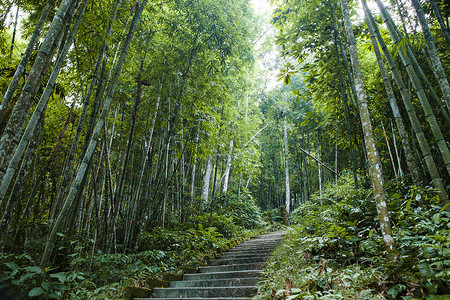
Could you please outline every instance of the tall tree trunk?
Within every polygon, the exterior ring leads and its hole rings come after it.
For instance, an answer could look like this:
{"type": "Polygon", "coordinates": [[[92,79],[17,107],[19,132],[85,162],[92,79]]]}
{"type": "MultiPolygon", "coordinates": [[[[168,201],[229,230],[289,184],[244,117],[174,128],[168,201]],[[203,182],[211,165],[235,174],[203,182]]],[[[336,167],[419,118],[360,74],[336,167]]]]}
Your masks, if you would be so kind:
{"type": "Polygon", "coordinates": [[[106,100],[104,104],[102,112],[96,126],[86,153],[78,170],[77,175],[64,202],[63,207],[48,237],[40,263],[41,266],[47,265],[52,253],[53,247],[56,241],[57,234],[62,229],[63,223],[67,216],[72,206],[72,203],[76,195],[86,171],[91,158],[93,154],[111,104],[122,68],[138,22],[145,6],[148,0],[144,0],[136,11],[131,24],[128,34],[119,59],[117,63],[106,100]]]}
{"type": "Polygon", "coordinates": [[[52,22],[44,40],[40,48],[32,68],[28,76],[23,89],[12,112],[7,125],[0,140],[0,165],[3,165],[5,158],[9,153],[14,151],[15,145],[10,144],[15,140],[20,140],[16,137],[21,134],[28,115],[29,110],[33,102],[32,99],[39,87],[42,80],[42,76],[45,72],[53,56],[54,51],[57,47],[56,43],[59,39],[60,34],[62,31],[66,17],[70,16],[71,11],[75,3],[75,0],[63,0],[52,22]]]}
{"type": "Polygon", "coordinates": [[[399,170],[399,173],[402,178],[404,177],[404,173],[401,166],[401,160],[398,149],[396,139],[396,137],[392,123],[390,124],[393,140],[394,149],[396,154],[397,162],[399,170]]]}
{"type": "Polygon", "coordinates": [[[24,189],[26,180],[29,174],[33,160],[34,155],[38,147],[44,123],[43,117],[42,115],[39,121],[37,131],[33,136],[29,143],[22,163],[11,192],[9,197],[6,203],[2,217],[0,221],[0,232],[4,232],[6,234],[3,237],[3,243],[0,247],[0,252],[3,251],[4,246],[7,241],[9,230],[11,223],[12,219],[17,215],[17,220],[22,219],[24,214],[20,218],[20,211],[18,211],[18,207],[20,207],[20,202],[22,198],[22,194],[24,189]]]}
{"type": "MultiPolygon", "coordinates": [[[[434,102],[434,105],[438,107],[438,108],[445,120],[448,126],[449,124],[450,126],[450,117],[447,109],[444,103],[438,96],[432,85],[425,74],[414,55],[414,53],[410,46],[408,44],[408,52],[410,55],[411,60],[413,64],[414,68],[420,77],[420,78],[427,89],[428,94],[434,102]]],[[[427,57],[426,50],[422,49],[425,57],[427,57]]],[[[433,74],[437,75],[434,71],[433,74]]],[[[435,77],[438,78],[438,76],[435,77]]]]}
{"type": "MultiPolygon", "coordinates": [[[[61,144],[65,132],[70,123],[72,118],[72,114],[74,107],[76,103],[76,99],[72,103],[69,113],[66,119],[66,121],[62,129],[56,138],[57,142],[52,151],[50,156],[47,160],[44,166],[40,172],[40,174],[35,181],[33,188],[31,190],[28,201],[32,203],[34,198],[36,195],[38,191],[38,189],[53,161],[53,159],[57,153],[61,144]]],[[[42,113],[41,118],[45,117],[42,113]]]]}
{"type": "Polygon", "coordinates": [[[203,184],[202,193],[201,195],[202,201],[204,204],[208,203],[209,189],[210,181],[211,177],[211,173],[212,165],[211,157],[208,157],[207,165],[204,177],[203,184]]]}
{"type": "Polygon", "coordinates": [[[361,122],[363,127],[364,135],[364,140],[369,164],[369,168],[379,220],[382,234],[385,245],[390,250],[394,250],[394,239],[393,241],[390,222],[387,211],[385,195],[383,185],[383,176],[379,159],[373,135],[371,122],[366,95],[364,89],[363,81],[356,47],[356,41],[354,36],[348,7],[347,0],[341,0],[342,9],[346,34],[349,42],[349,50],[353,69],[353,73],[357,95],[360,105],[359,104],[361,122]]]}
{"type": "MultiPolygon", "coordinates": [[[[356,157],[354,151],[352,133],[350,122],[350,117],[348,103],[347,94],[345,90],[345,85],[341,65],[341,55],[344,61],[345,52],[340,53],[338,47],[338,34],[335,22],[335,18],[333,5],[331,0],[327,0],[329,5],[332,13],[333,29],[334,36],[336,57],[338,62],[339,75],[339,79],[341,88],[341,92],[344,108],[344,112],[346,120],[350,151],[350,158],[352,166],[352,171],[356,190],[359,186],[357,174],[357,164],[356,157]]],[[[343,51],[342,41],[340,42],[341,50],[343,51]]]]}
{"type": "Polygon", "coordinates": [[[384,137],[385,137],[386,144],[390,158],[394,175],[396,178],[400,176],[401,177],[403,177],[403,175],[398,172],[397,173],[397,168],[395,164],[393,153],[391,148],[389,139],[386,132],[383,122],[381,120],[381,125],[383,132],[384,137]]]}
{"type": "MultiPolygon", "coordinates": [[[[406,161],[409,173],[411,177],[414,184],[420,185],[420,177],[418,172],[418,168],[410,145],[408,137],[403,120],[402,119],[400,113],[390,80],[388,74],[381,56],[377,40],[376,41],[375,31],[370,21],[366,15],[366,22],[368,26],[372,44],[377,61],[384,84],[387,95],[400,137],[403,149],[405,153],[406,161]]],[[[367,16],[367,7],[365,1],[363,1],[364,11],[367,16]]]]}
{"type": "MultiPolygon", "coordinates": [[[[426,94],[408,57],[400,49],[399,53],[402,61],[405,67],[417,94],[434,137],[436,140],[448,174],[450,174],[450,151],[441,131],[430,105],[426,94]]],[[[396,27],[389,13],[384,6],[384,4],[379,0],[375,0],[378,6],[382,15],[383,19],[394,42],[398,45],[402,37],[397,32],[396,27]]],[[[405,47],[407,47],[405,42],[405,47]]]]}
{"type": "Polygon", "coordinates": [[[77,16],[70,33],[58,58],[55,66],[48,81],[47,85],[33,114],[30,120],[15,152],[10,162],[4,161],[9,164],[0,186],[0,199],[3,199],[6,193],[27,145],[42,114],[45,114],[45,109],[47,106],[48,101],[53,91],[55,83],[61,69],[66,56],[72,43],[79,26],[86,7],[90,0],[84,0],[77,14],[77,16]]]}
{"type": "Polygon", "coordinates": [[[429,27],[420,3],[419,0],[411,0],[418,17],[419,23],[420,23],[425,40],[427,49],[431,60],[432,66],[438,76],[438,82],[442,92],[443,98],[447,106],[447,108],[450,112],[450,86],[440,59],[429,27]]]}
{"type": "MultiPolygon", "coordinates": [[[[144,154],[143,158],[144,160],[141,167],[141,170],[137,184],[136,191],[134,196],[136,203],[136,209],[140,208],[144,210],[145,205],[140,203],[140,191],[145,172],[150,150],[152,147],[153,139],[153,135],[155,127],[156,119],[158,115],[159,108],[160,102],[160,98],[158,97],[154,114],[153,113],[152,123],[144,154]]],[[[141,224],[138,228],[137,238],[134,240],[139,241],[140,237],[144,229],[144,220],[141,222],[137,221],[141,224]]],[[[136,241],[135,245],[135,249],[137,252],[137,247],[138,243],[136,241]]],[[[141,218],[143,219],[144,214],[141,214],[141,218]]],[[[134,214],[138,213],[135,210],[134,214]]]]}
{"type": "Polygon", "coordinates": [[[442,34],[444,35],[447,45],[447,46],[450,51],[450,36],[449,29],[445,24],[440,11],[439,6],[436,0],[430,0],[430,2],[431,6],[440,25],[442,34]]]}
{"type": "MultiPolygon", "coordinates": [[[[113,216],[113,227],[114,229],[117,222],[118,214],[122,205],[124,196],[124,188],[125,182],[132,145],[133,145],[134,133],[138,116],[139,106],[141,101],[142,89],[142,84],[141,80],[140,75],[138,75],[137,84],[137,91],[135,101],[135,103],[132,114],[132,122],[127,143],[127,146],[121,170],[121,174],[119,176],[119,181],[116,190],[117,191],[114,197],[115,209],[113,216]]],[[[140,72],[142,72],[143,60],[141,63],[140,72]]],[[[124,246],[124,251],[126,247],[127,240],[124,246]]]]}
{"type": "Polygon", "coordinates": [[[208,227],[211,227],[212,222],[212,218],[215,201],[216,195],[215,195],[217,179],[218,166],[219,162],[219,148],[218,146],[215,155],[215,163],[214,172],[213,187],[211,197],[210,206],[210,210],[209,223],[208,227]]]}
{"type": "MultiPolygon", "coordinates": [[[[79,118],[75,134],[68,152],[68,154],[64,170],[62,171],[63,175],[57,193],[55,207],[57,212],[63,199],[68,186],[73,178],[77,151],[81,134],[85,125],[91,97],[98,80],[100,69],[102,65],[102,61],[107,59],[107,41],[109,38],[111,33],[112,23],[115,17],[117,8],[119,4],[119,0],[116,1],[113,7],[106,35],[102,45],[99,50],[91,81],[86,95],[83,102],[83,109],[79,118]]],[[[104,75],[104,69],[102,69],[100,76],[100,81],[97,87],[97,91],[102,90],[101,87],[104,75]]],[[[86,132],[86,138],[89,138],[89,134],[86,132]]],[[[95,99],[97,100],[99,96],[98,92],[95,99]]],[[[94,113],[95,109],[93,106],[92,113],[94,113]]],[[[87,130],[89,132],[89,126],[87,130]]]]}
{"type": "Polygon", "coordinates": [[[50,0],[45,6],[42,13],[40,18],[34,30],[27,47],[9,85],[7,90],[4,95],[2,102],[0,106],[0,124],[3,120],[4,114],[20,81],[20,77],[24,74],[25,70],[32,52],[39,37],[48,15],[52,7],[55,0],[50,0]]]}
{"type": "Polygon", "coordinates": [[[232,139],[230,139],[229,148],[230,148],[229,153],[227,157],[226,169],[225,170],[223,187],[222,191],[223,193],[227,193],[228,191],[228,184],[229,178],[232,162],[233,146],[234,140],[232,139]]]}
{"type": "Polygon", "coordinates": [[[289,219],[291,202],[290,195],[289,169],[289,160],[288,139],[287,117],[285,114],[284,119],[284,146],[285,168],[285,199],[284,212],[283,219],[284,225],[289,226],[289,219]]]}
{"type": "Polygon", "coordinates": [[[17,26],[19,13],[19,6],[17,6],[15,19],[13,31],[12,35],[12,39],[10,49],[10,59],[12,58],[13,50],[14,50],[15,40],[17,26]]]}
{"type": "Polygon", "coordinates": [[[448,197],[446,191],[431,153],[431,151],[425,136],[424,132],[423,132],[416,114],[407,89],[392,56],[389,51],[378,29],[378,27],[370,11],[364,1],[363,2],[366,15],[371,24],[375,34],[387,61],[395,81],[399,88],[404,105],[409,117],[411,125],[416,137],[424,159],[426,163],[428,171],[432,179],[433,184],[439,191],[439,195],[441,200],[444,204],[448,203],[448,197]]]}

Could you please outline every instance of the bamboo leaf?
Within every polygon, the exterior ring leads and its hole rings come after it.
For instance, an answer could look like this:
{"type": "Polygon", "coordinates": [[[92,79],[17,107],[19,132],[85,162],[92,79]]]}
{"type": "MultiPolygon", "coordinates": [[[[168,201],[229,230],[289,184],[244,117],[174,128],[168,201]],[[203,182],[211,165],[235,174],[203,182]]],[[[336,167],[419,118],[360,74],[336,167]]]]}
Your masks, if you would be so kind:
{"type": "Polygon", "coordinates": [[[33,289],[29,291],[28,295],[29,297],[33,297],[40,296],[42,293],[43,295],[44,290],[40,287],[37,287],[33,288],[33,289]]]}

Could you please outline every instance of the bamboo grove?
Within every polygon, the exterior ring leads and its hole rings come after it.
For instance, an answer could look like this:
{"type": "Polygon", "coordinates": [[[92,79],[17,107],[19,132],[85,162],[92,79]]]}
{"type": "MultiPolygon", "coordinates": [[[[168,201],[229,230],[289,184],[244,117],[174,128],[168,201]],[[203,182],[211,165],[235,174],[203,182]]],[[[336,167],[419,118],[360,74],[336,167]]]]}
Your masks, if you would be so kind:
{"type": "Polygon", "coordinates": [[[372,188],[380,227],[387,249],[394,249],[384,183],[396,180],[411,186],[433,186],[443,206],[447,205],[450,174],[449,131],[450,89],[447,77],[450,65],[449,6],[445,1],[431,0],[356,1],[274,0],[271,22],[277,33],[255,52],[255,46],[264,33],[261,19],[255,16],[248,0],[185,0],[151,1],[87,0],[13,1],[2,0],[1,5],[1,66],[0,145],[1,251],[18,252],[33,249],[41,268],[56,263],[59,244],[76,238],[87,250],[108,253],[132,253],[138,251],[142,234],[156,228],[169,228],[208,213],[211,221],[215,207],[227,205],[223,195],[234,194],[241,202],[254,200],[271,217],[279,217],[289,224],[289,213],[341,176],[350,176],[355,187],[372,188]],[[271,68],[281,70],[278,78],[285,83],[269,90],[266,77],[269,72],[255,64],[269,54],[272,40],[280,52],[271,68]],[[27,17],[13,19],[14,31],[5,27],[7,15],[13,15],[12,8],[25,12],[27,17]],[[22,23],[22,38],[14,42],[17,23],[22,23]]]}
{"type": "MultiPolygon", "coordinates": [[[[243,1],[173,1],[169,2],[127,1],[65,1],[28,1],[9,4],[28,13],[24,35],[28,44],[22,59],[18,51],[5,46],[2,91],[2,232],[1,249],[11,251],[35,246],[32,241],[46,240],[40,261],[42,266],[49,264],[60,240],[84,236],[89,237],[92,248],[111,253],[133,251],[138,248],[139,237],[144,229],[185,221],[210,207],[212,199],[232,188],[237,189],[239,177],[244,182],[258,171],[246,166],[256,164],[258,156],[249,140],[259,125],[254,101],[247,97],[249,85],[245,80],[252,73],[253,55],[251,47],[254,31],[248,24],[254,22],[251,8],[243,1]]],[[[8,8],[8,1],[3,1],[2,7],[8,8]]]]}
{"type": "Polygon", "coordinates": [[[279,76],[286,85],[275,95],[270,96],[261,107],[263,114],[279,124],[278,133],[268,132],[268,139],[274,142],[263,151],[264,168],[261,173],[259,192],[264,199],[281,198],[285,190],[284,183],[288,181],[280,179],[282,168],[290,170],[291,199],[286,199],[285,206],[290,205],[294,208],[300,202],[307,201],[311,192],[321,191],[326,184],[335,180],[335,173],[351,173],[355,186],[372,186],[381,227],[388,247],[393,247],[383,184],[395,178],[415,186],[433,186],[439,195],[442,207],[448,204],[448,128],[448,53],[447,25],[449,7],[442,2],[398,1],[383,1],[321,1],[276,1],[272,21],[276,31],[276,42],[285,61],[279,76]],[[287,114],[289,122],[289,150],[289,164],[282,159],[288,154],[282,152],[282,117],[287,114]],[[287,97],[290,104],[282,105],[287,97]]]}

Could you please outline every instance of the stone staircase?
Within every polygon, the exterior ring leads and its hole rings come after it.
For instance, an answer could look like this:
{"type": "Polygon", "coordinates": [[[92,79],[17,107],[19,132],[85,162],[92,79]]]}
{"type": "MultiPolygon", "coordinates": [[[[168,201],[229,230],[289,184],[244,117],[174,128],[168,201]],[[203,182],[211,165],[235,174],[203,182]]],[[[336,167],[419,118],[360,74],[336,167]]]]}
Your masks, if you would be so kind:
{"type": "MultiPolygon", "coordinates": [[[[264,267],[265,263],[273,249],[281,242],[285,234],[285,231],[278,231],[253,238],[238,245],[228,250],[220,257],[210,261],[210,266],[202,267],[198,268],[198,273],[184,275],[183,281],[175,281],[167,288],[155,288],[153,291],[153,299],[226,299],[230,300],[245,299],[250,299],[257,293],[257,288],[256,283],[260,280],[264,267]]],[[[149,299],[151,298],[134,298],[140,300],[149,299]]]]}

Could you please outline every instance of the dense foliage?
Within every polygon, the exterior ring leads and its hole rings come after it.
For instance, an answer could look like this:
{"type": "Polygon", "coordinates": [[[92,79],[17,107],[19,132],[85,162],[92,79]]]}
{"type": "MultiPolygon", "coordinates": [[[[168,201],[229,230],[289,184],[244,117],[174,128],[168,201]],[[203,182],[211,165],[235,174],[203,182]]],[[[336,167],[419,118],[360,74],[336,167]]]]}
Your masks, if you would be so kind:
{"type": "Polygon", "coordinates": [[[243,240],[260,233],[264,225],[259,208],[246,205],[240,210],[260,220],[258,230],[245,229],[255,227],[254,222],[247,227],[237,225],[243,221],[233,222],[231,217],[214,213],[212,219],[212,227],[207,227],[209,222],[209,213],[189,222],[175,224],[171,231],[165,228],[157,227],[150,232],[143,232],[137,254],[124,254],[120,253],[110,254],[95,250],[94,240],[85,241],[79,240],[72,240],[61,245],[56,253],[58,264],[56,268],[41,268],[32,256],[38,257],[36,253],[30,249],[30,253],[25,253],[18,255],[5,253],[0,258],[0,291],[5,292],[0,296],[12,299],[22,299],[28,296],[39,296],[46,299],[50,298],[87,299],[110,299],[122,297],[128,286],[151,287],[170,279],[171,274],[180,274],[206,264],[212,258],[220,254],[230,247],[243,240]]]}
{"type": "Polygon", "coordinates": [[[389,195],[388,205],[397,212],[391,215],[395,242],[398,246],[393,261],[388,260],[379,231],[371,191],[366,189],[352,189],[351,173],[339,179],[337,183],[328,185],[322,194],[314,194],[311,202],[303,204],[293,212],[293,225],[289,231],[285,242],[275,252],[266,270],[257,299],[398,299],[425,298],[430,295],[441,294],[449,294],[450,237],[449,221],[450,214],[440,206],[434,189],[406,186],[396,181],[388,183],[389,195]]]}

